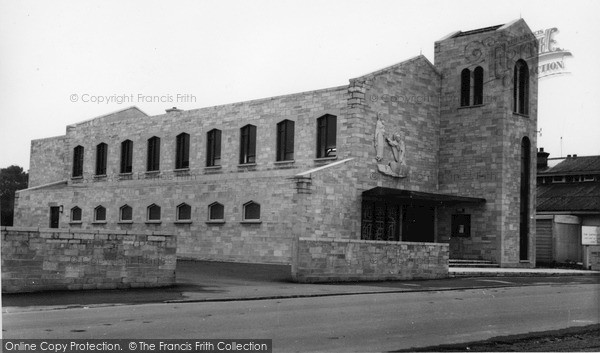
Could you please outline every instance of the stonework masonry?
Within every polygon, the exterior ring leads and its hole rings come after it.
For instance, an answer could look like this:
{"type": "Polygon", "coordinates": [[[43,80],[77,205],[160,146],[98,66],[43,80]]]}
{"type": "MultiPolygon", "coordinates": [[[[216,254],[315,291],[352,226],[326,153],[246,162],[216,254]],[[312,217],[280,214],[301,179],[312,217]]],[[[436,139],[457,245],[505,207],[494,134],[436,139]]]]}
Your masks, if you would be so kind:
{"type": "Polygon", "coordinates": [[[64,229],[48,229],[13,227],[2,227],[2,293],[13,293],[54,290],[109,289],[169,286],[175,284],[176,246],[176,238],[169,234],[150,232],[146,233],[118,231],[99,231],[64,229]]]}
{"type": "MultiPolygon", "coordinates": [[[[351,79],[347,85],[326,89],[186,111],[173,110],[161,115],[149,116],[134,107],[69,126],[65,136],[32,141],[30,188],[19,192],[15,208],[15,225],[25,227],[48,227],[50,207],[61,207],[58,228],[79,231],[163,232],[177,236],[177,257],[187,259],[274,263],[292,263],[294,256],[292,245],[300,238],[311,238],[334,251],[341,245],[332,240],[363,241],[363,192],[378,188],[430,194],[428,205],[434,209],[433,248],[406,246],[398,254],[402,256],[423,258],[422,251],[436,251],[441,262],[427,270],[434,277],[444,272],[445,250],[452,257],[490,260],[503,266],[530,267],[535,263],[534,222],[529,223],[527,261],[519,258],[521,142],[524,137],[530,138],[532,157],[536,148],[537,97],[537,76],[529,76],[529,114],[513,114],[513,69],[517,60],[524,59],[530,67],[537,67],[536,58],[519,49],[532,35],[524,20],[518,20],[506,25],[450,36],[435,43],[435,65],[421,55],[372,73],[351,79]],[[375,139],[378,118],[383,122],[388,137],[396,133],[403,142],[406,159],[406,177],[397,177],[380,173],[377,166],[393,160],[393,150],[385,144],[382,160],[378,160],[375,139]],[[483,104],[460,107],[460,70],[483,68],[483,104]],[[336,116],[335,157],[317,158],[317,120],[325,115],[336,116]],[[277,161],[277,124],[286,119],[295,122],[293,160],[277,161]],[[249,124],[256,126],[256,163],[240,164],[241,128],[249,124]],[[220,166],[207,167],[207,132],[219,128],[222,137],[220,166]],[[176,136],[182,133],[190,134],[189,168],[175,169],[176,136]],[[147,140],[155,136],[160,138],[160,171],[146,172],[147,140]],[[471,237],[453,237],[451,218],[456,214],[471,215],[471,237]],[[133,172],[120,174],[121,143],[127,139],[133,142],[133,172]],[[106,175],[95,176],[96,146],[102,142],[108,146],[106,175]],[[485,203],[448,204],[433,201],[438,194],[485,199],[485,203]],[[72,178],[73,151],[76,146],[84,147],[83,177],[72,178]],[[251,201],[260,204],[260,217],[250,222],[244,219],[243,205],[251,201]],[[216,202],[224,206],[224,219],[217,221],[209,220],[209,206],[216,202]],[[176,208],[184,203],[191,206],[191,219],[178,220],[176,208]],[[153,204],[161,206],[160,220],[148,221],[148,207],[153,204]],[[126,205],[133,209],[132,221],[120,221],[119,209],[126,205]],[[94,220],[94,209],[99,206],[106,208],[106,220],[94,220]],[[72,221],[70,210],[76,206],[82,210],[82,221],[72,221]]],[[[531,169],[529,214],[534,215],[534,173],[531,169]]],[[[393,201],[411,208],[411,198],[393,201]]],[[[406,273],[397,268],[399,277],[406,273]]]]}

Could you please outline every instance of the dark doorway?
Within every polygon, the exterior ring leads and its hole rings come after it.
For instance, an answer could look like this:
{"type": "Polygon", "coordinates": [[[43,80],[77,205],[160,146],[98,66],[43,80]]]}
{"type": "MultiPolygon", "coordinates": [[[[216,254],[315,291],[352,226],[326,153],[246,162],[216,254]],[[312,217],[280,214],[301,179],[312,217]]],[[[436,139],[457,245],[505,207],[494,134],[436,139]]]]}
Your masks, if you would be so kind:
{"type": "Polygon", "coordinates": [[[403,207],[402,228],[402,240],[412,242],[435,242],[435,208],[430,206],[411,205],[407,205],[403,207]]]}
{"type": "Polygon", "coordinates": [[[50,206],[50,222],[49,227],[52,228],[59,228],[59,220],[60,208],[56,206],[52,206],[51,208],[50,206]]]}

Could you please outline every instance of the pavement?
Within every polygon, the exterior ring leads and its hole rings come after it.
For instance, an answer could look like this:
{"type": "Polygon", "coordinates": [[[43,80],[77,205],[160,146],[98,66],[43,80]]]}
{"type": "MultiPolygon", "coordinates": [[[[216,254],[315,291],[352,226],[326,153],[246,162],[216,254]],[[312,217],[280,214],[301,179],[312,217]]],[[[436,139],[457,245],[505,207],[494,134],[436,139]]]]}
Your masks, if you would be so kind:
{"type": "Polygon", "coordinates": [[[94,306],[106,306],[154,303],[206,302],[298,298],[383,293],[441,291],[556,284],[567,283],[600,283],[600,271],[592,271],[557,269],[458,268],[454,267],[450,268],[450,278],[433,280],[392,281],[378,282],[352,282],[317,284],[302,284],[293,282],[291,278],[291,269],[289,265],[255,264],[196,261],[178,261],[176,271],[177,283],[172,287],[112,290],[60,291],[13,294],[2,294],[2,312],[67,309],[94,306]]]}

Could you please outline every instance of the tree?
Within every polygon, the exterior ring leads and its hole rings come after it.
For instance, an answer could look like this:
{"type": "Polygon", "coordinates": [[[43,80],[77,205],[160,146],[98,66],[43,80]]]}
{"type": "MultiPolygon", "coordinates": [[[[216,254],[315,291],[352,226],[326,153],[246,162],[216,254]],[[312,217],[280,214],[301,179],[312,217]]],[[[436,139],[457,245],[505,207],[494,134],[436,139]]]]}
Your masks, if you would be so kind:
{"type": "Polygon", "coordinates": [[[13,226],[14,207],[15,191],[27,188],[28,184],[28,173],[24,172],[23,168],[15,165],[13,165],[6,168],[0,168],[0,205],[1,215],[0,224],[3,226],[13,226]]]}

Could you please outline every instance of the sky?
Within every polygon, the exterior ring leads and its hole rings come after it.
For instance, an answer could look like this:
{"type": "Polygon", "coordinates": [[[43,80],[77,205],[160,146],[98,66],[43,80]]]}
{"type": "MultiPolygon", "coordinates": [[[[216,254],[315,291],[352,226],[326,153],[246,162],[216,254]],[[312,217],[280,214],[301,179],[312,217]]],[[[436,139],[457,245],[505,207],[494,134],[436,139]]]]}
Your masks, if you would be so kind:
{"type": "Polygon", "coordinates": [[[434,42],[457,30],[463,31],[506,23],[522,17],[533,31],[557,28],[554,45],[570,52],[572,56],[564,58],[563,74],[541,78],[539,82],[538,145],[555,157],[569,154],[600,155],[600,73],[598,36],[600,32],[600,0],[543,1],[387,1],[383,0],[277,1],[12,1],[0,0],[0,168],[16,165],[29,169],[30,140],[65,134],[67,125],[134,106],[153,116],[173,106],[186,110],[349,84],[348,80],[421,54],[433,62],[434,42]]]}

